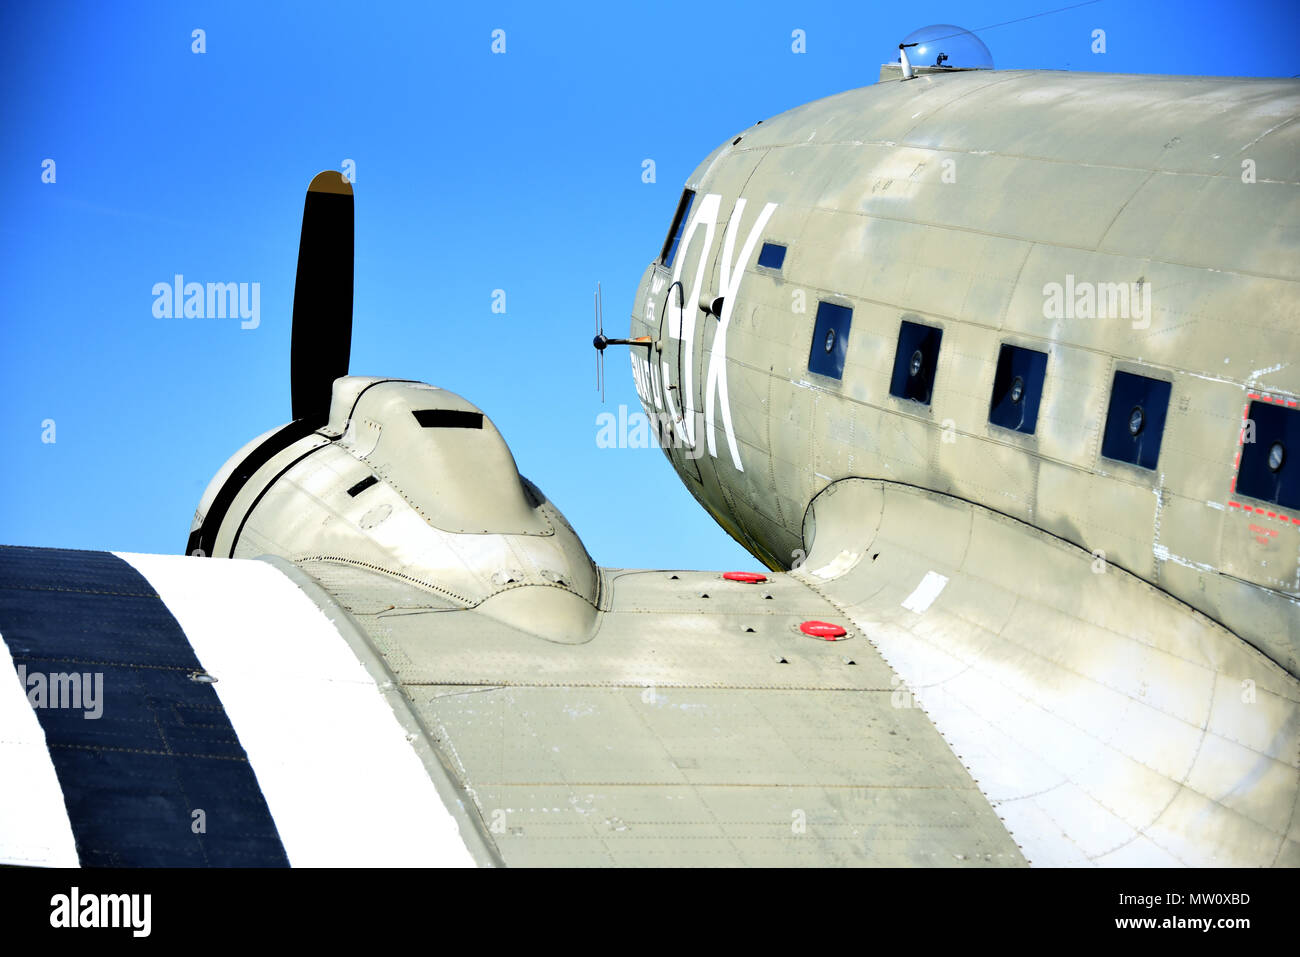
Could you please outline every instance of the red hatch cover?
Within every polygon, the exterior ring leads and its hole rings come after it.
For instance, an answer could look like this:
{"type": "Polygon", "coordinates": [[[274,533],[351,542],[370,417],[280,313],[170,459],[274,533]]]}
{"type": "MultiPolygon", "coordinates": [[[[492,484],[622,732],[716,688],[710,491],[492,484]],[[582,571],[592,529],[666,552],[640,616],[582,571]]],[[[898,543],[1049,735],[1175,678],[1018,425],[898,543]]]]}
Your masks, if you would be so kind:
{"type": "Polygon", "coordinates": [[[799,626],[802,632],[810,636],[831,641],[842,639],[846,634],[846,629],[836,624],[813,620],[804,622],[799,626]]]}
{"type": "Polygon", "coordinates": [[[723,573],[723,578],[727,580],[753,584],[762,583],[767,581],[766,576],[760,573],[737,571],[723,573]]]}

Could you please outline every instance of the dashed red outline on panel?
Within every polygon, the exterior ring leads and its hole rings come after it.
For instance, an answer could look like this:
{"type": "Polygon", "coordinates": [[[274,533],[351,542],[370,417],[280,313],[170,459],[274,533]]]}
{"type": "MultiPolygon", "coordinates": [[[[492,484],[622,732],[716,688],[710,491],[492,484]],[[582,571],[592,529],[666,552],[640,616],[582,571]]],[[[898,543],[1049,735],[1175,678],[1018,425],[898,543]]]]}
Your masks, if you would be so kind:
{"type": "MultiPolygon", "coordinates": [[[[1300,527],[1300,518],[1294,518],[1283,514],[1229,500],[1228,505],[1232,508],[1238,508],[1244,511],[1291,523],[1300,527]]],[[[1250,403],[1248,401],[1243,411],[1243,425],[1239,433],[1238,447],[1234,458],[1233,477],[1230,483],[1230,492],[1235,494],[1236,473],[1239,466],[1244,438],[1245,424],[1248,420],[1250,403]]],[[[1248,392],[1248,400],[1260,400],[1275,404],[1293,408],[1297,408],[1297,400],[1277,398],[1260,393],[1248,392]]]]}

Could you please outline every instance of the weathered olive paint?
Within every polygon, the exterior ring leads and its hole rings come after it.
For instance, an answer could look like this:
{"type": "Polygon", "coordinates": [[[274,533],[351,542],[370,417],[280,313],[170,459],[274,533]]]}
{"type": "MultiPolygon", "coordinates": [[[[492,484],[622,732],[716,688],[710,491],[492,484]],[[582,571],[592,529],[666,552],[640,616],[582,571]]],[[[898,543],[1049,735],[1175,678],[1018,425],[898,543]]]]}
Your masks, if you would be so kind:
{"type": "MultiPolygon", "coordinates": [[[[735,468],[715,414],[716,456],[669,453],[685,484],[725,529],[773,568],[787,568],[807,544],[801,530],[809,501],[829,483],[854,476],[932,489],[1021,520],[1093,552],[1218,621],[1296,675],[1300,670],[1300,514],[1234,495],[1235,459],[1249,396],[1260,392],[1293,403],[1300,394],[1300,123],[1300,84],[1295,81],[987,71],[933,72],[902,83],[885,70],[883,82],[805,105],[744,131],[715,150],[687,181],[698,197],[720,196],[719,225],[706,251],[701,230],[677,252],[689,311],[720,287],[724,227],[739,200],[748,202],[739,226],[743,237],[763,204],[777,203],[761,237],[789,246],[781,271],[763,269],[750,257],[725,333],[729,400],[743,471],[735,468]],[[1115,371],[1134,372],[1173,384],[1158,465],[1149,471],[1101,457],[1101,440],[1115,371]],[[1049,358],[1036,432],[1025,436],[988,423],[996,359],[1004,342],[1046,352],[1049,358]],[[1068,282],[1143,284],[1152,304],[1146,318],[1052,318],[1044,287],[1068,282]],[[888,389],[901,322],[938,326],[944,334],[931,405],[892,398],[888,389]],[[842,380],[808,372],[809,347],[819,299],[853,307],[853,323],[842,380]],[[690,278],[703,254],[707,279],[692,300],[690,278]],[[1242,182],[1246,160],[1253,162],[1256,182],[1242,182]],[[802,293],[805,312],[791,310],[802,293]]],[[[645,270],[632,315],[632,334],[658,336],[676,408],[683,404],[664,312],[671,275],[656,263],[645,270]]],[[[707,369],[721,322],[698,312],[690,350],[707,369]]],[[[696,416],[706,408],[706,383],[698,373],[688,387],[696,416]]],[[[648,412],[659,412],[654,396],[637,377],[648,412]]]]}
{"type": "MultiPolygon", "coordinates": [[[[349,640],[367,642],[405,697],[396,709],[481,861],[511,864],[1300,865],[1297,523],[1231,491],[1243,414],[1251,401],[1296,402],[1300,86],[1297,82],[922,70],[904,83],[886,66],[881,84],[806,105],[727,139],[688,180],[696,194],[672,271],[647,268],[632,317],[634,379],[647,409],[680,433],[665,451],[692,495],[775,573],[758,586],[723,580],[721,573],[597,568],[564,517],[520,474],[496,427],[426,429],[425,421],[477,422],[478,409],[458,396],[416,383],[346,377],[335,381],[328,426],[281,451],[241,488],[215,537],[219,554],[279,556],[309,575],[347,618],[349,640]],[[1116,372],[1168,382],[1171,392],[1155,470],[1126,465],[1100,454],[1116,372]],[[1048,355],[1034,433],[989,424],[990,390],[1003,343],[1048,355]],[[1079,282],[1134,289],[1149,313],[1101,319],[1055,317],[1047,290],[1079,282]],[[812,619],[846,627],[844,641],[817,641],[799,628],[812,619]],[[819,301],[833,304],[835,338],[813,335],[819,301]],[[756,265],[764,240],[788,247],[780,268],[756,265]],[[896,347],[902,324],[919,329],[917,362],[896,347]],[[808,371],[815,348],[834,358],[808,371]]],[[[219,473],[195,516],[197,526],[234,464],[219,473]]]]}

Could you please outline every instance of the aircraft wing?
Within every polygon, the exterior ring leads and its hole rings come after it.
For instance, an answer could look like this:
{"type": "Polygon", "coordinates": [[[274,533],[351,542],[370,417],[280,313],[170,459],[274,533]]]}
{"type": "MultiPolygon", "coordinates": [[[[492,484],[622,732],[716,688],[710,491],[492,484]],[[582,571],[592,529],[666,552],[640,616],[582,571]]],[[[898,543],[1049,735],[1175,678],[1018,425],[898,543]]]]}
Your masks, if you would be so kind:
{"type": "Polygon", "coordinates": [[[0,862],[23,865],[100,866],[470,865],[488,858],[444,776],[385,678],[382,664],[287,576],[268,563],[0,546],[0,862]]]}
{"type": "MultiPolygon", "coordinates": [[[[1295,816],[1300,738],[1300,691],[1294,678],[1249,646],[1136,578],[1036,529],[939,495],[884,483],[847,480],[814,501],[805,531],[813,549],[802,568],[752,584],[701,571],[600,569],[595,625],[580,642],[552,641],[388,572],[332,558],[213,559],[0,548],[0,635],[19,680],[0,684],[6,739],[0,753],[0,858],[13,864],[856,865],[1300,864],[1300,825],[1295,816]],[[77,708],[54,698],[59,675],[103,676],[77,708]],[[844,627],[838,641],[805,633],[807,621],[844,627]],[[33,675],[50,677],[44,702],[34,701],[33,675]]],[[[508,584],[518,614],[548,614],[545,586],[508,584]]]]}
{"type": "Polygon", "coordinates": [[[1300,752],[1300,690],[1295,679],[1253,648],[1135,577],[1031,527],[940,495],[878,482],[847,481],[814,503],[804,535],[814,546],[804,567],[756,585],[727,580],[718,572],[601,570],[598,624],[584,643],[548,642],[472,611],[437,608],[411,588],[381,589],[382,574],[332,562],[307,562],[301,569],[332,594],[384,659],[506,864],[988,865],[1294,865],[1300,862],[1297,756],[1300,752]],[[847,634],[835,642],[804,634],[802,623],[840,624],[847,634]]]}
{"type": "Polygon", "coordinates": [[[717,572],[601,569],[601,611],[594,633],[578,645],[547,641],[471,610],[439,610],[414,588],[383,588],[379,572],[321,561],[302,566],[337,599],[382,655],[505,863],[520,865],[1023,865],[1021,854],[970,776],[921,710],[895,707],[902,690],[879,653],[855,628],[836,642],[805,635],[801,623],[844,621],[838,607],[792,575],[776,575],[758,585],[726,580],[717,572]]]}

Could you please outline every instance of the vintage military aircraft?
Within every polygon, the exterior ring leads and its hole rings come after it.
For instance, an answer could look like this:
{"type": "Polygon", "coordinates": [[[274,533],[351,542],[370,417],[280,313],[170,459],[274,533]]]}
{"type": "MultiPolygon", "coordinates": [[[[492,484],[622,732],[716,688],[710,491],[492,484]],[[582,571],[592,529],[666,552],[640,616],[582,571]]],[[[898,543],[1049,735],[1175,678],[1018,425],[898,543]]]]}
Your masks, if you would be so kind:
{"type": "Polygon", "coordinates": [[[664,453],[693,496],[768,569],[764,573],[597,568],[566,519],[519,470],[491,418],[464,398],[423,383],[348,375],[352,285],[352,188],[337,172],[317,175],[306,197],[293,319],[291,423],[251,441],[216,474],[198,507],[185,557],[0,548],[0,649],[22,680],[0,682],[0,860],[25,864],[1300,865],[1300,82],[993,70],[975,37],[943,27],[909,37],[875,84],[804,105],[728,137],[689,177],[659,256],[644,270],[626,340],[597,335],[596,348],[627,347],[641,403],[663,425],[664,453]]]}

